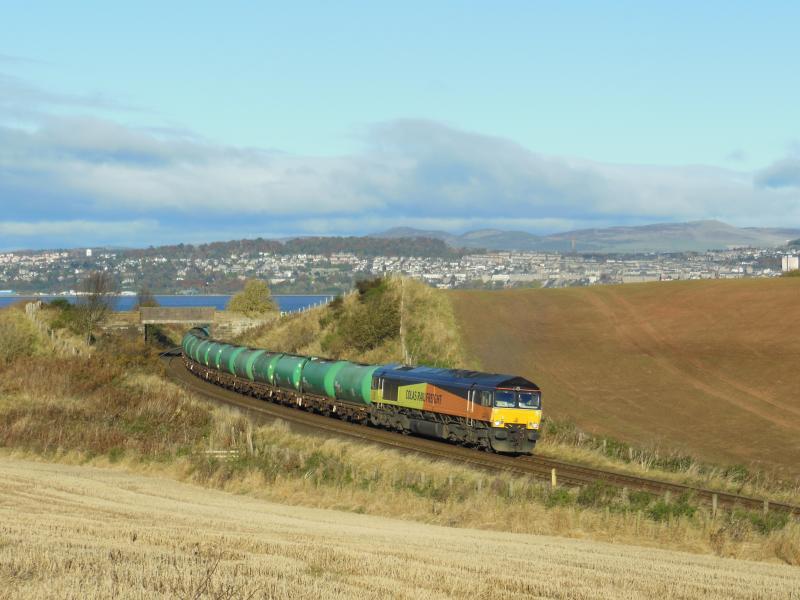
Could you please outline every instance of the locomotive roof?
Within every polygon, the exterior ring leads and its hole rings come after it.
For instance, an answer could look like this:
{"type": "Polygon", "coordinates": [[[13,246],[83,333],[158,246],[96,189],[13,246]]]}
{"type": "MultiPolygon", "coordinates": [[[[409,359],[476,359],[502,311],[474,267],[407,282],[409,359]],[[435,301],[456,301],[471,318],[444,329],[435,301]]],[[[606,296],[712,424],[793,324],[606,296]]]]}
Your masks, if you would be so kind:
{"type": "Polygon", "coordinates": [[[408,366],[391,364],[381,366],[375,374],[393,379],[412,381],[423,381],[443,385],[454,385],[470,386],[474,384],[482,387],[501,388],[513,388],[517,387],[529,389],[539,389],[538,385],[524,378],[512,375],[489,373],[459,369],[449,369],[419,366],[408,366]]]}

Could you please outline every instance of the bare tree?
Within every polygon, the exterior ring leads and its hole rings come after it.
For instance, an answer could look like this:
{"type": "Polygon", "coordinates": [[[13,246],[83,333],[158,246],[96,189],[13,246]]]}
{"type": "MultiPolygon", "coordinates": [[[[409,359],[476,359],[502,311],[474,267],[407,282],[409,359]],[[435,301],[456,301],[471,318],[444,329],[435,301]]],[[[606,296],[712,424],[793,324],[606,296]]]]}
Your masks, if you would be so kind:
{"type": "Polygon", "coordinates": [[[77,320],[83,332],[86,336],[87,343],[92,343],[94,331],[107,317],[112,309],[114,301],[114,295],[117,289],[115,280],[111,274],[105,271],[94,271],[83,280],[80,287],[81,294],[77,302],[77,320]]]}
{"type": "Polygon", "coordinates": [[[139,289],[137,296],[137,302],[133,310],[138,310],[144,307],[158,307],[159,303],[150,289],[145,285],[139,289]]]}

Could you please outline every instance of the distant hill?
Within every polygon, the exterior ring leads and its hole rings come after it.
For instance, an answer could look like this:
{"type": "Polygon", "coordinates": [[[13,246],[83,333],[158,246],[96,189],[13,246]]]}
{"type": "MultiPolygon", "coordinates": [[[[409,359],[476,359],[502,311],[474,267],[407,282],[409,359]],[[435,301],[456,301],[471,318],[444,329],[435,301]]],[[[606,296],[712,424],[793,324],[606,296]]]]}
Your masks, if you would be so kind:
{"type": "Polygon", "coordinates": [[[545,413],[560,419],[571,419],[583,429],[646,445],[660,445],[665,452],[678,449],[709,460],[777,467],[793,477],[800,476],[800,377],[800,312],[796,311],[800,279],[768,279],[671,282],[558,289],[486,291],[449,291],[465,349],[481,369],[524,376],[542,386],[545,413]]]}
{"type": "Polygon", "coordinates": [[[456,258],[462,255],[455,247],[438,238],[414,234],[407,236],[357,237],[325,236],[292,238],[280,241],[260,238],[207,243],[198,245],[186,244],[152,247],[145,249],[130,249],[118,251],[125,256],[153,256],[223,258],[236,254],[264,252],[287,255],[294,254],[317,254],[348,253],[366,257],[377,256],[404,256],[450,258],[456,258]]]}
{"type": "Polygon", "coordinates": [[[714,220],[706,220],[681,223],[667,223],[639,226],[627,226],[569,231],[561,233],[539,236],[524,232],[486,229],[456,235],[441,231],[426,231],[409,228],[394,228],[372,236],[382,238],[396,238],[418,236],[439,239],[452,247],[467,248],[485,248],[491,250],[545,251],[562,252],[572,250],[573,239],[577,252],[669,252],[702,251],[746,246],[757,247],[773,247],[785,245],[791,240],[800,236],[800,229],[762,228],[739,228],[714,220]]]}

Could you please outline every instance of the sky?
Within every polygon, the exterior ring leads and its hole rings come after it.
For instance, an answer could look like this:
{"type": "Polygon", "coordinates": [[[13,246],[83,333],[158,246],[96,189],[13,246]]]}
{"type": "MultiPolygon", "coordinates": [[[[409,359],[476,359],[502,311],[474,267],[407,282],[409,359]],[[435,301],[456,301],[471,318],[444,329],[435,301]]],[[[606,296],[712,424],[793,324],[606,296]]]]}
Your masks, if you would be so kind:
{"type": "Polygon", "coordinates": [[[798,75],[800,2],[412,2],[135,2],[30,2],[5,3],[0,24],[0,249],[151,245],[264,236],[367,234],[400,225],[457,232],[486,228],[522,230],[538,234],[594,227],[714,219],[735,225],[800,228],[800,79],[798,75]]]}

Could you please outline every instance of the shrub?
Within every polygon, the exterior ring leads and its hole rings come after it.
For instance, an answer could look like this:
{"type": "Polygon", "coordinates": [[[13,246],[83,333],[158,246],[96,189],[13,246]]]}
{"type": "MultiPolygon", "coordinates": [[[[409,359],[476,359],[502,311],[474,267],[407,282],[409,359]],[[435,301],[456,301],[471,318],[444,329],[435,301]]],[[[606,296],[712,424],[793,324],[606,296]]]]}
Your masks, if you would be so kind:
{"type": "Polygon", "coordinates": [[[654,498],[649,492],[636,490],[630,492],[628,495],[628,505],[631,510],[636,511],[641,511],[648,507],[654,498]]]}
{"type": "Polygon", "coordinates": [[[789,514],[782,512],[772,511],[765,514],[760,512],[748,511],[737,509],[731,514],[730,519],[732,521],[740,520],[749,522],[753,527],[757,531],[763,535],[766,535],[774,531],[782,530],[786,526],[789,521],[789,514]]]}
{"type": "Polygon", "coordinates": [[[589,485],[582,487],[579,492],[576,500],[579,505],[587,507],[595,507],[608,505],[618,496],[618,489],[602,481],[595,481],[589,485]]]}
{"type": "Polygon", "coordinates": [[[549,491],[545,499],[545,505],[549,508],[560,506],[569,506],[574,503],[575,499],[568,489],[562,488],[556,488],[549,491]]]}
{"type": "Polygon", "coordinates": [[[669,502],[665,499],[661,499],[652,506],[647,512],[648,516],[654,520],[659,521],[667,521],[672,518],[684,516],[692,518],[697,510],[696,506],[690,504],[690,494],[684,493],[679,496],[674,502],[669,502]]]}
{"type": "Polygon", "coordinates": [[[743,483],[749,478],[750,474],[747,468],[744,465],[739,464],[726,467],[723,473],[725,477],[726,477],[738,483],[743,483]]]}
{"type": "Polygon", "coordinates": [[[348,314],[344,316],[338,329],[344,345],[352,348],[359,352],[364,352],[377,347],[387,340],[397,337],[400,331],[400,312],[398,303],[384,279],[380,278],[372,280],[358,281],[359,301],[348,314]]]}
{"type": "Polygon", "coordinates": [[[277,306],[273,300],[267,283],[261,280],[250,280],[246,282],[243,290],[232,297],[227,306],[227,310],[253,318],[257,318],[265,316],[277,310],[277,306]]]}
{"type": "Polygon", "coordinates": [[[0,363],[8,363],[20,357],[29,356],[34,353],[37,342],[36,332],[32,324],[19,312],[7,310],[0,312],[0,363]]]}

